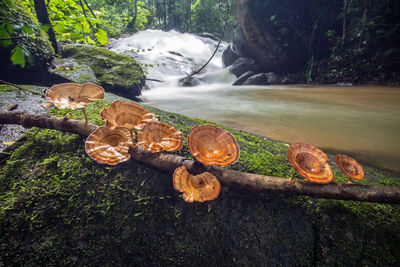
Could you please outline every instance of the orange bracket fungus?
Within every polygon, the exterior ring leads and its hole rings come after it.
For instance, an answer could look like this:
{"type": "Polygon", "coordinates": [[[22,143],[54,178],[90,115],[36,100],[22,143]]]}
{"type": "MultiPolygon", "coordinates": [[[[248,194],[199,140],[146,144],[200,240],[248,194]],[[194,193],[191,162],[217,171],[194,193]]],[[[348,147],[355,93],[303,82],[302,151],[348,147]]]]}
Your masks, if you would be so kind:
{"type": "Polygon", "coordinates": [[[154,118],[154,114],[139,105],[135,103],[124,101],[118,100],[114,100],[109,107],[103,109],[100,113],[102,118],[110,128],[114,128],[119,126],[124,127],[130,130],[137,129],[141,129],[141,123],[145,120],[154,118]]]}
{"type": "Polygon", "coordinates": [[[106,126],[101,126],[89,135],[85,143],[85,149],[88,155],[97,162],[111,165],[115,165],[122,162],[127,161],[130,157],[129,151],[129,147],[134,147],[135,149],[136,145],[133,141],[131,133],[127,128],[119,127],[112,129],[106,126]]]}
{"type": "Polygon", "coordinates": [[[238,159],[240,154],[239,147],[234,137],[228,132],[213,125],[199,125],[194,127],[193,127],[188,135],[188,145],[190,152],[196,159],[198,161],[206,165],[212,165],[227,166],[235,163],[238,159]]]}
{"type": "Polygon", "coordinates": [[[215,176],[208,172],[204,172],[200,174],[196,175],[190,174],[185,166],[181,166],[174,171],[173,177],[173,181],[174,189],[178,191],[183,193],[183,199],[188,202],[195,202],[193,201],[202,202],[216,199],[219,195],[221,190],[221,186],[219,181],[215,176]]]}
{"type": "Polygon", "coordinates": [[[84,114],[86,123],[88,122],[88,118],[85,110],[85,106],[92,101],[104,98],[104,90],[102,87],[92,83],[87,83],[83,85],[78,84],[74,83],[62,83],[53,86],[49,88],[46,92],[46,100],[55,104],[59,108],[66,108],[74,110],[77,109],[81,109],[84,114]]]}
{"type": "Polygon", "coordinates": [[[328,163],[329,159],[323,151],[311,145],[302,143],[295,143],[290,146],[287,153],[289,162],[294,168],[296,172],[306,179],[312,182],[320,184],[325,184],[329,183],[333,181],[334,177],[332,170],[328,163]]]}
{"type": "Polygon", "coordinates": [[[364,171],[362,167],[357,161],[346,155],[342,154],[339,154],[335,155],[335,161],[340,170],[349,178],[349,183],[352,183],[352,180],[359,180],[359,181],[364,179],[364,171]]]}
{"type": "Polygon", "coordinates": [[[162,122],[155,120],[146,120],[146,123],[143,123],[142,128],[138,130],[137,139],[138,144],[144,149],[154,153],[160,152],[162,150],[169,152],[177,151],[181,148],[182,144],[182,133],[174,127],[162,122]]]}

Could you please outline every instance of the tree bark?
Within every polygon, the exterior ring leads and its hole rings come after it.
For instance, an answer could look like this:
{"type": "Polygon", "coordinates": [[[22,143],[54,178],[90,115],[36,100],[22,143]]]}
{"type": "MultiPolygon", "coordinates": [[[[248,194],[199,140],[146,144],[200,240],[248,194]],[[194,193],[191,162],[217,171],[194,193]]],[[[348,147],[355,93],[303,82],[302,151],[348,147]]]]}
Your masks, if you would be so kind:
{"type": "Polygon", "coordinates": [[[341,46],[344,47],[344,45],[346,37],[346,33],[347,25],[346,27],[347,16],[347,12],[348,0],[344,0],[343,6],[343,10],[342,25],[342,31],[341,46]]]}
{"type": "Polygon", "coordinates": [[[34,0],[35,11],[39,22],[43,25],[48,25],[49,27],[47,31],[47,33],[54,49],[55,53],[58,54],[58,47],[56,37],[51,23],[49,17],[47,10],[47,8],[44,0],[34,0]]]}
{"type": "Polygon", "coordinates": [[[138,12],[137,8],[138,10],[137,5],[138,5],[137,0],[135,0],[134,7],[134,11],[132,20],[129,22],[127,27],[129,28],[127,29],[132,29],[132,30],[134,29],[134,25],[136,21],[137,17],[137,10],[138,12]]]}
{"type": "MultiPolygon", "coordinates": [[[[400,203],[400,187],[376,186],[369,186],[357,184],[332,183],[324,185],[315,184],[305,180],[296,180],[292,182],[286,178],[281,178],[242,172],[215,166],[205,166],[195,161],[176,155],[164,153],[159,153],[153,154],[138,147],[131,151],[132,158],[147,165],[168,173],[172,173],[177,168],[183,165],[186,166],[191,173],[199,173],[204,171],[208,171],[215,175],[225,186],[233,187],[253,191],[263,191],[276,192],[289,195],[305,195],[319,198],[362,201],[371,202],[398,204],[400,203]]],[[[8,112],[0,111],[0,124],[18,124],[28,127],[34,126],[43,128],[56,129],[67,132],[75,133],[80,135],[86,137],[98,127],[93,124],[71,119],[23,113],[8,112]]]]}

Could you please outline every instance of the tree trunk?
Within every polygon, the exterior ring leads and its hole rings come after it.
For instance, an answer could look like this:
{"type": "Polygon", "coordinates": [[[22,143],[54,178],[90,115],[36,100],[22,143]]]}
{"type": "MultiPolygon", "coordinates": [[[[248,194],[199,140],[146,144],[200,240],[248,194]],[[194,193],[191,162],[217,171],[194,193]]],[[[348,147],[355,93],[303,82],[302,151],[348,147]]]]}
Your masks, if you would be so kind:
{"type": "Polygon", "coordinates": [[[131,29],[134,30],[134,25],[136,21],[137,17],[137,13],[138,9],[137,7],[138,3],[137,0],[135,0],[134,5],[134,12],[132,20],[129,22],[127,27],[129,28],[127,29],[131,29]]]}
{"type": "MultiPolygon", "coordinates": [[[[264,191],[277,192],[289,195],[304,195],[321,198],[386,203],[400,203],[400,187],[369,186],[357,184],[331,183],[325,185],[315,184],[305,180],[297,180],[293,182],[286,178],[281,178],[241,172],[216,166],[205,166],[197,162],[177,155],[162,153],[157,153],[153,154],[138,147],[131,152],[132,158],[140,162],[165,172],[172,173],[177,168],[183,165],[187,167],[190,172],[197,173],[208,171],[215,175],[224,185],[254,191],[264,191]]],[[[54,117],[41,115],[33,115],[22,112],[18,113],[12,112],[0,111],[0,124],[19,124],[29,128],[34,126],[42,128],[56,129],[67,132],[75,133],[80,135],[86,137],[98,127],[93,124],[67,118],[54,117]]]]}
{"type": "Polygon", "coordinates": [[[186,31],[188,32],[190,31],[191,15],[191,0],[188,0],[186,1],[187,5],[187,20],[186,31]]]}
{"type": "Polygon", "coordinates": [[[47,8],[44,0],[34,0],[34,4],[37,17],[39,22],[43,25],[48,25],[49,27],[47,31],[48,35],[53,47],[56,54],[58,54],[58,47],[56,37],[51,23],[49,17],[47,10],[47,8]]]}
{"type": "Polygon", "coordinates": [[[344,47],[344,45],[346,37],[346,31],[347,25],[346,27],[347,15],[346,17],[347,13],[348,0],[344,0],[343,6],[343,10],[342,25],[342,31],[341,46],[344,47]]]}

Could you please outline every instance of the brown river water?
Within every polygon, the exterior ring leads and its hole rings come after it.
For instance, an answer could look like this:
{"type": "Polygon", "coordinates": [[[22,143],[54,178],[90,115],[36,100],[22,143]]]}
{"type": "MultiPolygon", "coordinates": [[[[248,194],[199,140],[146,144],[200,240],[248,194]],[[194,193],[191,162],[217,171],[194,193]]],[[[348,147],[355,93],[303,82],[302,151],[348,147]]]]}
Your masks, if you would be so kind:
{"type": "Polygon", "coordinates": [[[400,172],[400,87],[370,86],[317,86],[301,85],[279,86],[231,86],[224,84],[213,84],[190,87],[162,86],[144,92],[143,97],[145,103],[165,110],[216,122],[231,128],[249,132],[286,142],[305,142],[319,147],[327,152],[334,152],[347,153],[362,162],[367,162],[376,166],[386,168],[400,172]]]}

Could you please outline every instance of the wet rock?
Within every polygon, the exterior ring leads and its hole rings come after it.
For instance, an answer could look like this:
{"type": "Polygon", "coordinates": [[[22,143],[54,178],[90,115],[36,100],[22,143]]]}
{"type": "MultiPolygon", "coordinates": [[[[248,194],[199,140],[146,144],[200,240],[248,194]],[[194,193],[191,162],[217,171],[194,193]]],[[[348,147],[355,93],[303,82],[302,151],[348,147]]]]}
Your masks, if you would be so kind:
{"type": "Polygon", "coordinates": [[[240,56],[235,50],[232,45],[229,45],[224,51],[222,55],[222,59],[224,67],[226,67],[232,65],[240,56]]]}
{"type": "Polygon", "coordinates": [[[212,40],[217,41],[219,40],[219,38],[211,33],[205,32],[201,33],[196,33],[196,35],[202,37],[212,39],[212,40]]]}
{"type": "MultiPolygon", "coordinates": [[[[0,110],[12,109],[18,106],[18,111],[22,112],[26,112],[33,113],[39,115],[47,113],[47,110],[40,105],[44,100],[41,96],[34,94],[24,90],[20,90],[8,85],[0,85],[0,110]]],[[[1,126],[0,137],[0,152],[4,150],[7,146],[8,147],[6,143],[18,140],[21,136],[26,130],[23,126],[10,124],[6,124],[1,126]]],[[[24,88],[37,93],[39,93],[48,88],[37,86],[23,86],[24,88]]]]}
{"type": "Polygon", "coordinates": [[[243,74],[248,71],[252,71],[257,72],[258,68],[259,70],[258,66],[253,59],[249,58],[238,58],[230,67],[230,72],[234,74],[235,76],[239,77],[243,74]]]}
{"type": "Polygon", "coordinates": [[[178,52],[174,51],[168,51],[168,53],[181,57],[183,57],[183,55],[178,52]]]}
{"type": "Polygon", "coordinates": [[[97,83],[98,81],[95,75],[90,66],[76,62],[73,58],[58,58],[52,61],[52,65],[53,63],[53,68],[49,69],[49,71],[60,79],[60,80],[65,79],[66,81],[78,83],[83,84],[88,82],[97,83]]]}
{"type": "Polygon", "coordinates": [[[255,74],[253,71],[249,71],[242,74],[237,80],[236,79],[232,85],[242,85],[247,79],[255,74]]]}
{"type": "Polygon", "coordinates": [[[267,72],[269,73],[265,73],[265,74],[267,78],[267,84],[274,84],[278,83],[279,79],[279,77],[276,73],[272,72],[267,72]]]}
{"type": "Polygon", "coordinates": [[[290,74],[280,77],[280,83],[283,84],[289,84],[304,83],[305,81],[304,77],[301,75],[291,74],[290,74]]]}
{"type": "Polygon", "coordinates": [[[179,86],[185,87],[189,87],[196,86],[200,84],[200,81],[196,78],[191,76],[187,76],[179,80],[178,85],[179,83],[179,86]]]}
{"type": "Polygon", "coordinates": [[[250,77],[243,82],[243,85],[266,85],[268,81],[268,79],[265,73],[260,73],[255,75],[254,75],[250,77]]]}
{"type": "Polygon", "coordinates": [[[277,1],[265,0],[237,0],[235,7],[235,17],[236,21],[235,36],[233,42],[239,53],[248,57],[252,58],[265,70],[278,71],[284,73],[289,73],[298,71],[302,69],[306,61],[307,53],[303,53],[307,48],[307,43],[301,39],[309,29],[310,25],[306,25],[300,29],[289,26],[292,25],[304,25],[303,20],[309,17],[306,1],[286,0],[277,1]]]}
{"type": "Polygon", "coordinates": [[[86,70],[86,72],[74,75],[71,74],[67,77],[72,76],[76,79],[81,80],[87,80],[92,79],[91,72],[84,65],[88,66],[94,74],[96,79],[96,83],[102,86],[106,91],[114,93],[118,95],[133,99],[137,96],[141,95],[141,91],[144,85],[145,80],[145,76],[143,71],[139,64],[133,59],[127,56],[121,55],[106,49],[87,45],[64,45],[63,57],[79,64],[81,68],[86,70]]]}
{"type": "Polygon", "coordinates": [[[267,72],[269,73],[261,73],[254,75],[250,77],[244,81],[243,85],[265,85],[276,84],[279,82],[280,78],[276,73],[272,72],[267,72]]]}

